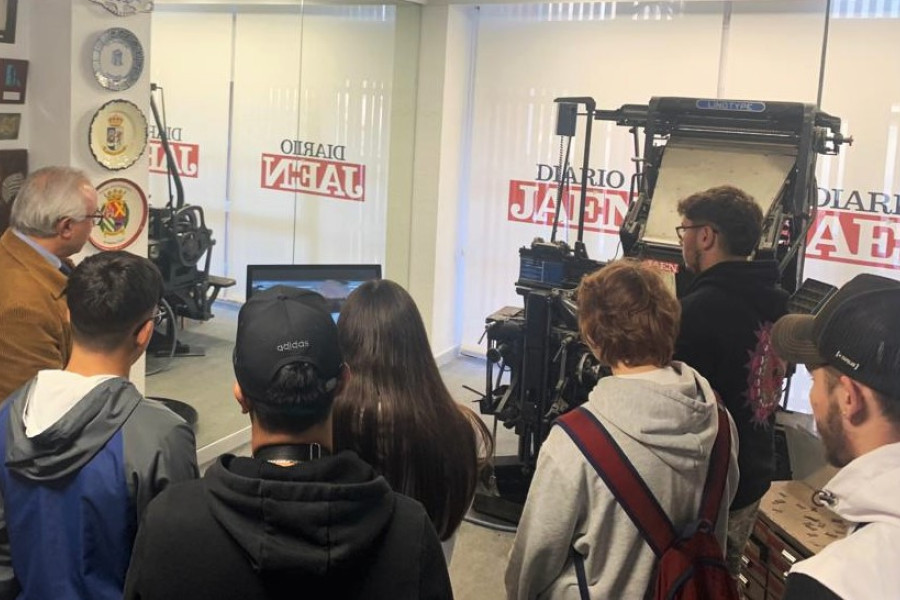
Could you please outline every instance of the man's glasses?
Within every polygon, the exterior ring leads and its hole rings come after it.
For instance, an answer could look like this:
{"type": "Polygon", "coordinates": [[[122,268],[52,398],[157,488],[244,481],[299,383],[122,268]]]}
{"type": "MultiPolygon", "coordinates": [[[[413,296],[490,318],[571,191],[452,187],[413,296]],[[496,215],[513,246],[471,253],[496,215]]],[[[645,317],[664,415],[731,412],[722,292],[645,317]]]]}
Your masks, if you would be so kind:
{"type": "Polygon", "coordinates": [[[94,225],[99,225],[104,217],[103,209],[97,209],[96,211],[89,213],[77,218],[72,216],[65,216],[57,218],[57,222],[60,222],[66,219],[76,222],[82,222],[87,220],[91,220],[94,225]]]}
{"type": "Polygon", "coordinates": [[[159,327],[163,322],[165,317],[165,312],[161,308],[157,307],[149,318],[141,323],[141,325],[136,328],[133,335],[137,335],[144,326],[148,321],[152,321],[155,328],[159,327]]]}
{"type": "Polygon", "coordinates": [[[104,217],[103,209],[98,209],[92,213],[85,215],[84,219],[90,219],[95,225],[99,225],[104,217]]]}
{"type": "Polygon", "coordinates": [[[714,233],[719,233],[716,229],[708,224],[704,223],[706,224],[688,225],[689,226],[682,225],[675,227],[675,231],[677,235],[679,242],[683,241],[685,231],[705,227],[710,227],[714,233]]]}

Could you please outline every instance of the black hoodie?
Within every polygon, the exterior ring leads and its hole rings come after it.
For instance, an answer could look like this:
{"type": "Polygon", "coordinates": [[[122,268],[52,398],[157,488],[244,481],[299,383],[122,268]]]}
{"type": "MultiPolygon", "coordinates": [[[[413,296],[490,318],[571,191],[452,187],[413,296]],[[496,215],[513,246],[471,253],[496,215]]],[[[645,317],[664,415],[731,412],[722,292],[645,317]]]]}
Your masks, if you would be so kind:
{"type": "Polygon", "coordinates": [[[152,503],[138,533],[126,584],[125,598],[160,599],[184,598],[216,600],[315,597],[352,598],[452,598],[450,583],[439,540],[422,505],[391,490],[387,482],[350,450],[336,455],[284,468],[255,458],[222,456],[206,473],[202,480],[173,487],[152,503]]]}
{"type": "Polygon", "coordinates": [[[761,498],[769,488],[774,471],[774,413],[780,399],[784,375],[784,363],[777,358],[768,340],[772,324],[786,313],[788,293],[777,285],[778,275],[777,265],[774,261],[734,262],[718,263],[698,275],[682,299],[682,317],[681,328],[674,357],[691,365],[703,375],[720,395],[732,416],[738,431],[740,480],[737,494],[731,506],[732,510],[743,508],[761,498]]]}

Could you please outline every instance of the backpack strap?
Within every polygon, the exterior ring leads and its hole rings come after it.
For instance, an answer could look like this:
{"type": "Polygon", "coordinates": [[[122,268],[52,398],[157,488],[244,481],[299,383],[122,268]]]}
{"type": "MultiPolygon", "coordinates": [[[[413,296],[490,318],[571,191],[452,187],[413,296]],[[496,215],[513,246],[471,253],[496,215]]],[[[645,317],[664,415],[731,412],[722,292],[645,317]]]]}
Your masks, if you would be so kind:
{"type": "MultiPolygon", "coordinates": [[[[658,557],[676,541],[678,535],[671,521],[649,488],[605,427],[593,414],[581,406],[557,418],[556,422],[571,438],[606,485],[651,548],[658,557]]],[[[724,491],[730,454],[730,427],[725,409],[718,404],[718,429],[711,455],[699,513],[700,519],[705,519],[715,526],[724,491]]]]}
{"type": "Polygon", "coordinates": [[[590,600],[589,590],[587,582],[584,564],[584,557],[572,546],[571,552],[574,566],[575,566],[577,580],[580,600],[590,600]]]}
{"type": "Polygon", "coordinates": [[[600,421],[591,413],[581,406],[559,417],[556,422],[571,438],[620,504],[656,555],[661,556],[675,541],[676,533],[670,519],[624,453],[600,421]]]}
{"type": "Polygon", "coordinates": [[[714,529],[718,519],[718,515],[724,493],[729,465],[731,442],[730,424],[726,410],[722,404],[717,404],[718,422],[718,429],[716,439],[712,450],[699,513],[700,519],[708,521],[714,529]]]}

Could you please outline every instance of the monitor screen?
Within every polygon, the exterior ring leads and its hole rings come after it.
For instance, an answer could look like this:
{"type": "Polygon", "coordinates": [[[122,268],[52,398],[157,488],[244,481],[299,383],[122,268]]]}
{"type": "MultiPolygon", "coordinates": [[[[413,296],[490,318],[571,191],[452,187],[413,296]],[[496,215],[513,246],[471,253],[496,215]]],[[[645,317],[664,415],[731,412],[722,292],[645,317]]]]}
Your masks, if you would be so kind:
{"type": "Polygon", "coordinates": [[[254,294],[277,285],[283,285],[311,290],[320,294],[328,301],[330,310],[336,322],[342,305],[349,294],[365,281],[381,278],[381,264],[357,264],[355,265],[248,265],[246,297],[248,301],[254,294]]]}

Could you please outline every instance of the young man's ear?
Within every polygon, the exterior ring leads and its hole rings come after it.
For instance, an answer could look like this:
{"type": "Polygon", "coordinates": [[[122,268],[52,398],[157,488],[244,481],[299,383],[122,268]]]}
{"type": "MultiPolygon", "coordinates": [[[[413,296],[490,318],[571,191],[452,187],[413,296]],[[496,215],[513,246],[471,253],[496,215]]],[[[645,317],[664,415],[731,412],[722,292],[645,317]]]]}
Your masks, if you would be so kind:
{"type": "Polygon", "coordinates": [[[854,425],[858,425],[865,421],[875,407],[871,403],[872,397],[861,384],[846,375],[841,375],[835,390],[838,406],[843,419],[854,425]]]}
{"type": "Polygon", "coordinates": [[[136,333],[136,343],[140,348],[142,354],[147,348],[153,335],[154,329],[154,320],[150,319],[141,326],[136,333]]]}
{"type": "Polygon", "coordinates": [[[248,399],[244,395],[239,383],[236,380],[233,385],[233,392],[236,400],[241,407],[242,414],[246,414],[250,412],[251,405],[248,399]]]}
{"type": "Polygon", "coordinates": [[[64,217],[59,219],[55,225],[56,234],[59,238],[67,240],[71,238],[73,234],[73,226],[75,222],[71,217],[64,217]]]}
{"type": "Polygon", "coordinates": [[[706,225],[706,226],[699,228],[697,235],[698,244],[701,249],[706,250],[710,250],[715,247],[719,239],[719,235],[716,229],[711,225],[706,225]]]}

